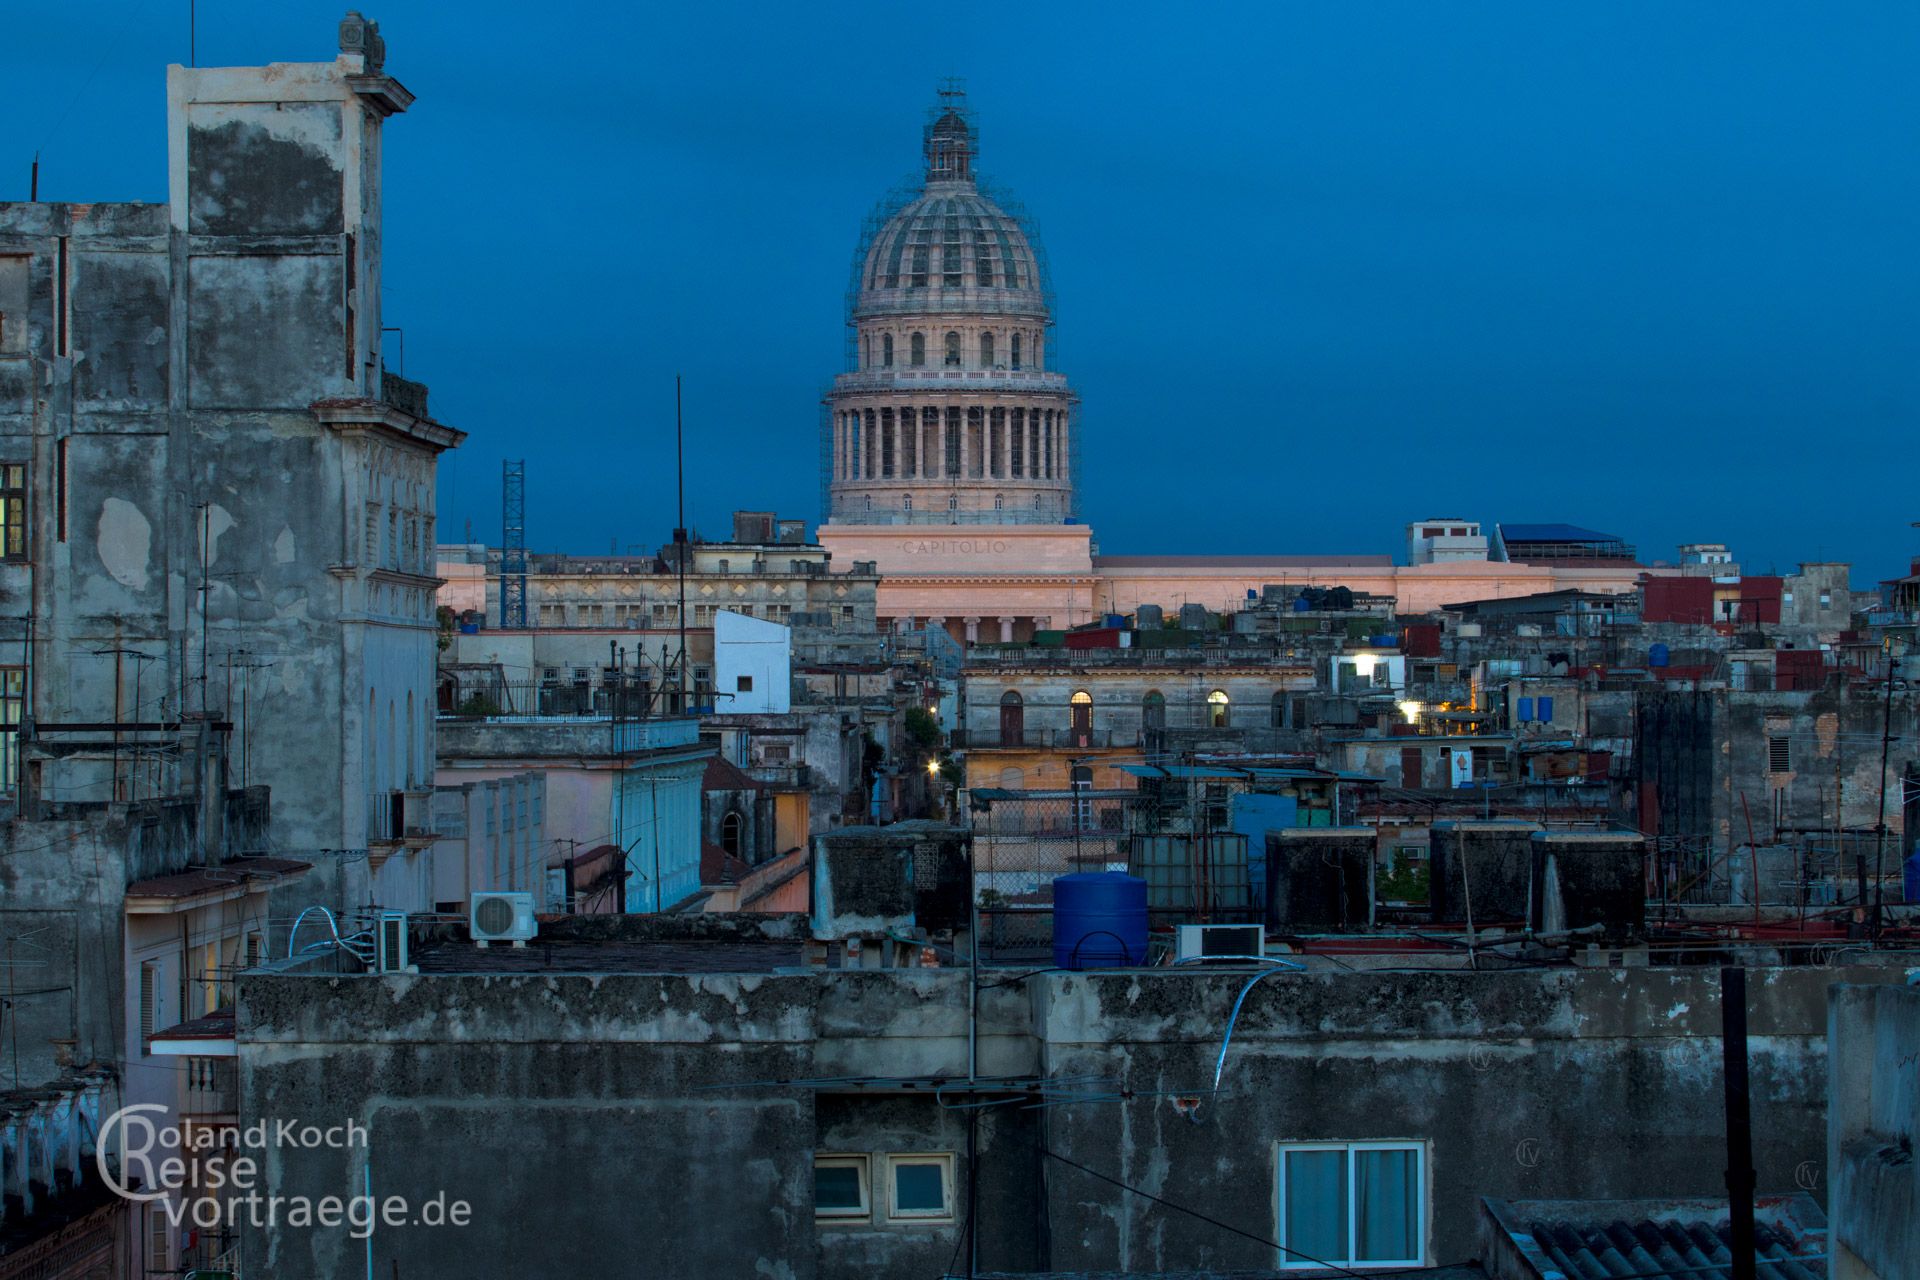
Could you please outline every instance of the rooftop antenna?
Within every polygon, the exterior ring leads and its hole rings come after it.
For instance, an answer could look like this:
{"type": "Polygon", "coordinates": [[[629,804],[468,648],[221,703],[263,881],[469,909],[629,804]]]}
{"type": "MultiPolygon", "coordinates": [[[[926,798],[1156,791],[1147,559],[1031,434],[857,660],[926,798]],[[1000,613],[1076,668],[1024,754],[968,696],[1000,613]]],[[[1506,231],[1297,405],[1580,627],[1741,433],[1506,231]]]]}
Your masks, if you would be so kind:
{"type": "Polygon", "coordinates": [[[686,649],[686,576],[687,536],[684,511],[684,443],[682,405],[682,376],[676,373],[676,484],[677,520],[674,535],[678,596],[677,618],[679,651],[677,660],[680,713],[685,715],[687,708],[686,649]]]}
{"type": "Polygon", "coordinates": [[[40,153],[36,149],[31,166],[30,189],[30,202],[37,202],[38,175],[40,160],[40,153]]]}

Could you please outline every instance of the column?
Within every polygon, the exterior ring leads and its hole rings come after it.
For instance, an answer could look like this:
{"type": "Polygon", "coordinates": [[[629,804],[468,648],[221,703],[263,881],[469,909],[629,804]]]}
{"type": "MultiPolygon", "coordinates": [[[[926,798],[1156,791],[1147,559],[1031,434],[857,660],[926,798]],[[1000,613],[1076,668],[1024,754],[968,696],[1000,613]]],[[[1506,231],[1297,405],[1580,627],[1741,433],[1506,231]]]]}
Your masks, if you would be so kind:
{"type": "Polygon", "coordinates": [[[1028,433],[1028,474],[1030,478],[1039,479],[1045,477],[1046,471],[1041,452],[1041,437],[1039,423],[1035,415],[1030,412],[1026,414],[1026,429],[1028,433]]]}
{"type": "Polygon", "coordinates": [[[1059,410],[1056,415],[1056,431],[1058,436],[1061,459],[1059,474],[1063,479],[1070,475],[1071,453],[1071,446],[1069,437],[1068,416],[1065,410],[1059,410]]]}
{"type": "Polygon", "coordinates": [[[982,620],[979,616],[969,616],[964,618],[965,634],[966,641],[969,645],[978,643],[979,637],[979,627],[982,620]]]}
{"type": "Polygon", "coordinates": [[[843,480],[847,479],[846,471],[847,463],[846,440],[846,430],[847,416],[844,410],[835,413],[833,444],[834,458],[834,474],[836,479],[843,480]]]}
{"type": "Polygon", "coordinates": [[[1009,644],[1014,641],[1014,627],[1015,619],[1010,617],[1002,616],[998,619],[1000,632],[1000,643],[1009,644]]]}

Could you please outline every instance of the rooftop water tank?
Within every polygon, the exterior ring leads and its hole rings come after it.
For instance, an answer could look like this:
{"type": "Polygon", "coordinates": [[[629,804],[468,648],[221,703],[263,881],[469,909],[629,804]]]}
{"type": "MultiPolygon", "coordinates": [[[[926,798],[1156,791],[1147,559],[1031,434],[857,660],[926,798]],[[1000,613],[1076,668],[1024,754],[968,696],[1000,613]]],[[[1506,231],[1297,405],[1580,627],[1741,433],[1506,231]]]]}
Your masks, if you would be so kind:
{"type": "Polygon", "coordinates": [[[1146,961],[1148,932],[1147,882],[1122,871],[1071,874],[1054,879],[1054,955],[1056,967],[1072,969],[1141,965],[1146,961]]]}
{"type": "Polygon", "coordinates": [[[1669,646],[1663,642],[1656,642],[1650,646],[1648,656],[1648,666],[1654,668],[1663,668],[1669,665],[1669,646]]]}

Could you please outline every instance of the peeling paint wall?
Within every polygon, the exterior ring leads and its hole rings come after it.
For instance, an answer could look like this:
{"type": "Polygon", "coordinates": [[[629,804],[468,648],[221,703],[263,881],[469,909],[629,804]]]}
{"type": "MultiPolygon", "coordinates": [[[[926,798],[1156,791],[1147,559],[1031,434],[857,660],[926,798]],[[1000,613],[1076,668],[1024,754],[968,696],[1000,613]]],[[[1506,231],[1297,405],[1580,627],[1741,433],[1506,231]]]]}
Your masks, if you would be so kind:
{"type": "MultiPolygon", "coordinates": [[[[411,96],[353,51],[327,63],[168,70],[169,201],[165,204],[0,204],[0,460],[27,466],[29,523],[25,561],[0,566],[0,665],[27,668],[28,716],[40,725],[210,717],[234,723],[234,780],[270,784],[283,851],[363,850],[391,791],[432,787],[435,457],[460,434],[390,405],[380,350],[380,130],[411,96]]],[[[295,902],[366,900],[367,857],[326,854],[295,902]]],[[[47,769],[42,795],[54,801],[111,799],[113,769],[80,757],[47,769]]]]}

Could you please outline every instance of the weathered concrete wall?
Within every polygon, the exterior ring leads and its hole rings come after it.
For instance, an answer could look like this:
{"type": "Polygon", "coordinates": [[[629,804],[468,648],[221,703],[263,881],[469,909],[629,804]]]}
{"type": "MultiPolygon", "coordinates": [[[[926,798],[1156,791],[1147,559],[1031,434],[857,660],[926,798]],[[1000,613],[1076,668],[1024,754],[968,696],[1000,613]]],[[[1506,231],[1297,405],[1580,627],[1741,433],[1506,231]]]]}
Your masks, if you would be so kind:
{"type": "MultiPolygon", "coordinates": [[[[171,68],[168,78],[169,199],[165,205],[0,204],[0,461],[26,463],[31,500],[25,567],[0,569],[0,642],[30,652],[30,718],[39,723],[170,720],[205,710],[246,724],[234,746],[246,781],[270,783],[287,848],[364,849],[375,796],[425,784],[432,747],[434,457],[460,434],[425,419],[424,394],[395,410],[380,353],[380,137],[384,119],[412,97],[354,50],[331,62],[252,68],[171,68]],[[133,650],[116,662],[96,651],[133,650]]],[[[329,860],[301,891],[320,900],[365,902],[365,860],[329,860]]],[[[47,773],[54,798],[105,799],[95,762],[77,758],[47,773]]]]}
{"type": "MultiPolygon", "coordinates": [[[[1756,840],[1768,843],[1779,833],[1871,828],[1878,822],[1880,791],[1880,734],[1890,711],[1881,689],[1835,681],[1816,691],[1718,691],[1646,695],[1639,704],[1637,741],[1638,825],[1650,834],[1694,838],[1720,851],[1747,842],[1749,820],[1756,840]],[[1782,741],[1786,769],[1775,769],[1774,738],[1782,741]]],[[[1916,702],[1911,691],[1895,691],[1891,704],[1890,778],[1897,778],[1908,762],[1920,758],[1915,746],[1916,702]]],[[[1888,804],[1888,823],[1897,832],[1904,818],[1899,803],[1888,804]]]]}
{"type": "Polygon", "coordinates": [[[1887,1280],[1910,1273],[1920,1259],[1920,1170],[1912,1151],[1920,1133],[1920,987],[1836,986],[1831,993],[1828,1044],[1831,1091],[1826,1159],[1832,1185],[1829,1207],[1832,1280],[1887,1280]]]}
{"type": "MultiPolygon", "coordinates": [[[[1251,992],[1236,1029],[1220,1098],[1203,1105],[1198,1127],[1176,1116],[1166,1096],[1053,1108],[1052,1147],[1101,1172],[1273,1239],[1276,1145],[1288,1141],[1403,1139],[1425,1143],[1430,1163],[1431,1263],[1472,1257],[1479,1198],[1710,1195],[1725,1190],[1717,976],[1708,970],[1403,975],[1272,978],[1251,992]]],[[[1062,1076],[1117,1075],[1141,1095],[1168,1089],[1206,1095],[1229,1008],[1244,975],[1169,983],[1115,974],[1062,977],[1045,984],[1044,1013],[1048,1070],[1062,1076]]],[[[1755,1153],[1763,1190],[1821,1179],[1825,1141],[1824,993],[1836,970],[1764,970],[1750,986],[1755,1153]]],[[[1115,1191],[1071,1170],[1055,1169],[1049,1183],[1053,1239],[1074,1249],[1055,1264],[1141,1268],[1274,1266],[1274,1251],[1115,1191]]]]}
{"type": "MultiPolygon", "coordinates": [[[[367,1150],[282,1152],[267,1163],[275,1194],[357,1190],[370,1160],[376,1193],[470,1199],[479,1227],[379,1231],[374,1264],[413,1277],[525,1274],[856,1276],[933,1273],[956,1244],[958,1223],[814,1222],[810,1165],[815,1151],[950,1153],[963,1190],[966,1114],[847,1077],[965,1077],[968,983],[958,970],[857,971],[814,974],[300,978],[250,974],[240,981],[242,1117],[367,1125],[367,1150]],[[688,1230],[724,1204],[725,1230],[688,1230]],[[841,1079],[816,1095],[779,1081],[841,1079]],[[539,1229],[526,1230],[526,1205],[539,1204],[539,1229]]],[[[1207,1097],[1227,1018],[1248,974],[1183,970],[1040,975],[981,992],[980,1072],[1089,1082],[1037,1111],[993,1107],[978,1136],[982,1262],[994,1269],[1272,1267],[1273,1251],[1099,1182],[1042,1149],[1265,1238],[1273,1237],[1276,1142],[1399,1138],[1425,1144],[1431,1190],[1430,1262],[1471,1257],[1480,1198],[1715,1195],[1724,1165],[1717,976],[1708,970],[1595,971],[1282,975],[1261,981],[1241,1009],[1219,1097],[1207,1097]],[[1197,1125],[1175,1112],[1174,1093],[1201,1096],[1197,1125]]],[[[1756,1153],[1763,1190],[1825,1181],[1826,986],[1835,979],[1882,983],[1889,970],[1758,970],[1749,990],[1756,1153]]],[[[248,1237],[249,1258],[284,1280],[339,1274],[361,1264],[361,1242],[283,1224],[248,1237]]]]}

